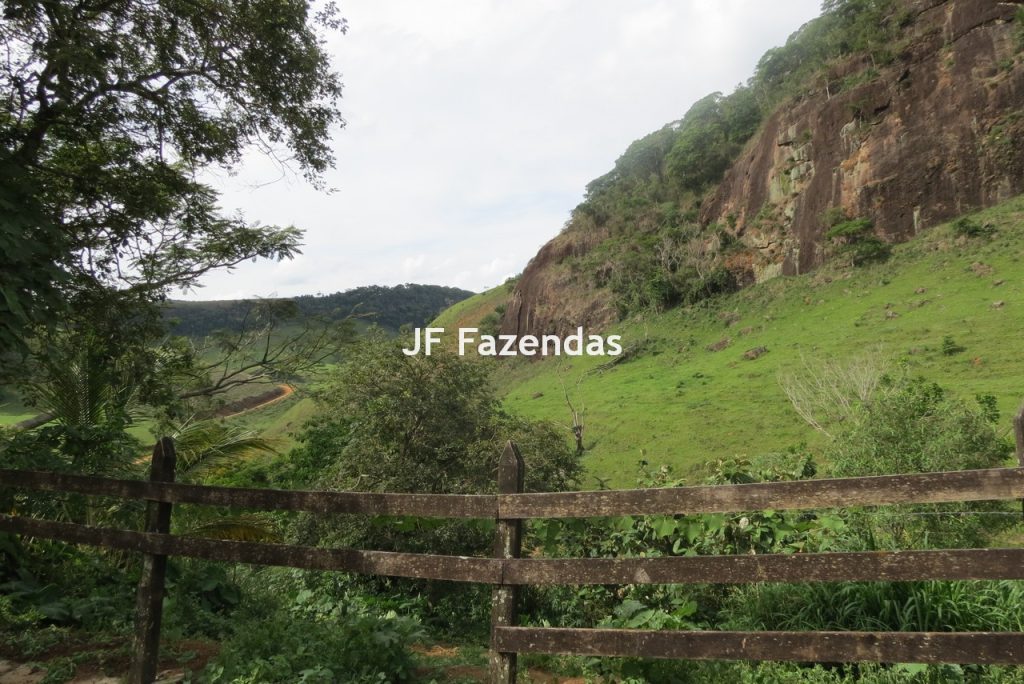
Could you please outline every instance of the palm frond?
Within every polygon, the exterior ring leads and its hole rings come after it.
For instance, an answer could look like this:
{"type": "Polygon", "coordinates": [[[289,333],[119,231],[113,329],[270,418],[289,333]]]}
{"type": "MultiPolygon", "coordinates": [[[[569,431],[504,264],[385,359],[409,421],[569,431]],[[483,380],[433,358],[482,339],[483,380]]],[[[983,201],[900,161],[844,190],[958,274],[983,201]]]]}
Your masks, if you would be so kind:
{"type": "Polygon", "coordinates": [[[219,470],[259,453],[277,453],[274,441],[261,437],[254,431],[220,423],[214,420],[203,420],[185,424],[173,432],[178,460],[177,465],[177,473],[181,479],[197,478],[214,471],[219,470]]]}

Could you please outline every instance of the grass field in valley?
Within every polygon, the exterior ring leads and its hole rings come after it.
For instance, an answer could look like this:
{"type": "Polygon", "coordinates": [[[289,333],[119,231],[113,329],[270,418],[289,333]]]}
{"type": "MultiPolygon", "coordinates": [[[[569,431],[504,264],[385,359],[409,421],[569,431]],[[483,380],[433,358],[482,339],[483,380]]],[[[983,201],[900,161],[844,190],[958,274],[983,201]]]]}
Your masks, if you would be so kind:
{"type": "MultiPolygon", "coordinates": [[[[497,379],[510,409],[533,418],[546,418],[567,425],[570,419],[562,388],[564,383],[577,407],[585,406],[587,487],[594,487],[600,477],[613,486],[633,485],[639,459],[655,465],[670,464],[678,473],[715,459],[770,453],[803,443],[819,448],[825,438],[798,418],[779,383],[779,374],[801,370],[805,359],[846,359],[866,353],[913,376],[922,376],[971,401],[979,393],[996,395],[1002,415],[1001,426],[1009,430],[1012,414],[1024,399],[1024,281],[1024,197],[1020,197],[970,218],[997,228],[993,238],[957,239],[951,224],[934,228],[895,249],[886,263],[852,269],[826,268],[808,275],[778,278],[716,300],[706,307],[674,310],[624,321],[611,331],[622,334],[624,347],[639,346],[637,356],[602,369],[609,357],[558,358],[541,361],[519,361],[501,368],[497,379]],[[755,360],[746,360],[743,352],[761,346],[768,350],[755,360]],[[964,350],[954,353],[942,350],[946,336],[964,350]],[[725,346],[719,351],[708,350],[715,342],[725,346]]],[[[495,290],[465,302],[489,300],[495,290]]]]}

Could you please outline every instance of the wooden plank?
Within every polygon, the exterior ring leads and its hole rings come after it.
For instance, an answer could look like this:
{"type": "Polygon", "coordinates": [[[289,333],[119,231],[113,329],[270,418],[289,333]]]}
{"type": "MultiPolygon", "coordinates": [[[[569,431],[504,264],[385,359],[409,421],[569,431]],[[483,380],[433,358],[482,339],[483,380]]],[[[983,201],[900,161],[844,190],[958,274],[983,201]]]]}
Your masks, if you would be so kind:
{"type": "MultiPolygon", "coordinates": [[[[509,440],[498,463],[497,486],[499,493],[518,493],[524,490],[524,462],[517,446],[509,440]]],[[[503,577],[500,585],[494,587],[492,591],[492,612],[491,623],[492,635],[496,628],[516,625],[518,620],[518,587],[506,584],[503,577]]],[[[521,553],[522,520],[499,519],[496,524],[494,555],[504,565],[505,560],[519,558],[521,553]]],[[[490,655],[490,671],[492,684],[515,684],[517,677],[517,654],[492,647],[490,655]]]]}
{"type": "Polygon", "coordinates": [[[1016,448],[1016,453],[1020,467],[1024,468],[1024,406],[1023,404],[1014,419],[1014,429],[1016,448]]]}
{"type": "Polygon", "coordinates": [[[0,485],[46,491],[68,492],[174,503],[183,503],[265,510],[283,510],[346,514],[399,515],[451,518],[494,518],[497,514],[497,501],[494,495],[413,494],[308,491],[208,486],[105,478],[56,473],[0,469],[0,485]]]}
{"type": "Polygon", "coordinates": [[[754,660],[759,661],[840,662],[1024,664],[1024,633],[973,632],[957,633],[913,632],[735,632],[503,627],[495,630],[494,641],[501,648],[526,653],[712,660],[754,660]]]}
{"type": "MultiPolygon", "coordinates": [[[[1023,404],[1013,420],[1016,449],[1016,453],[1018,460],[1018,464],[1024,468],[1024,406],[1023,404]]],[[[1022,512],[1024,512],[1024,501],[1022,501],[1022,512]]]]}
{"type": "Polygon", "coordinates": [[[974,549],[749,555],[612,559],[602,558],[572,559],[517,559],[506,562],[503,578],[506,583],[523,585],[712,583],[723,584],[758,582],[852,581],[899,581],[977,579],[1024,579],[1024,549],[974,549]]]}
{"type": "Polygon", "coordinates": [[[0,515],[0,531],[73,543],[172,556],[183,556],[210,560],[320,570],[335,570],[365,574],[492,584],[500,582],[502,562],[497,559],[342,549],[326,549],[311,547],[233,541],[135,532],[4,515],[0,515]]]}
{"type": "MultiPolygon", "coordinates": [[[[141,577],[138,584],[131,664],[127,680],[129,684],[149,684],[156,679],[167,563],[167,556],[159,554],[144,554],[141,577]]],[[[173,482],[175,476],[176,456],[173,439],[164,436],[154,445],[149,479],[154,482],[173,482]]],[[[167,534],[170,530],[172,504],[161,502],[148,502],[145,528],[148,533],[167,534]]]]}
{"type": "Polygon", "coordinates": [[[804,509],[911,503],[931,503],[1024,498],[1024,468],[995,468],[978,470],[732,485],[552,493],[499,494],[499,516],[522,518],[552,518],[664,514],[719,513],[774,509],[804,509]]]}

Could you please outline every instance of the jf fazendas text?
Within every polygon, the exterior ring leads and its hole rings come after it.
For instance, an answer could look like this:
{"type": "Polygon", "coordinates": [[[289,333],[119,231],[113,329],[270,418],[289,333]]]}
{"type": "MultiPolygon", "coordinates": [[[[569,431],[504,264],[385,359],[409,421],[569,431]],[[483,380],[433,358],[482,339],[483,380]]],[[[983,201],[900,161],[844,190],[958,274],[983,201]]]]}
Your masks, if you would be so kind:
{"type": "MultiPolygon", "coordinates": [[[[533,356],[537,355],[600,356],[616,356],[622,353],[621,335],[602,336],[593,334],[585,335],[582,327],[578,327],[576,333],[563,337],[556,335],[499,335],[479,334],[479,328],[458,328],[458,348],[460,356],[473,351],[481,356],[533,356]]],[[[411,348],[402,348],[403,353],[408,356],[421,354],[430,355],[434,345],[439,344],[445,328],[414,328],[414,339],[411,348]]]]}

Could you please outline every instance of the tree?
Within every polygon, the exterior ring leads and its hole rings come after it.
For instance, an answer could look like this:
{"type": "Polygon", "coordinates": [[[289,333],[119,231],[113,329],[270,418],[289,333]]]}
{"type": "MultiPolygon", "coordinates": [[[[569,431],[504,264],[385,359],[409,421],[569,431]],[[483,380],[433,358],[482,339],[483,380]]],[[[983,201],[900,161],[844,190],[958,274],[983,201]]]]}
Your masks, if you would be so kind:
{"type": "Polygon", "coordinates": [[[901,369],[894,375],[880,349],[851,357],[844,361],[801,357],[802,368],[798,370],[786,370],[779,373],[778,382],[799,416],[813,428],[833,439],[833,432],[846,421],[851,419],[874,399],[902,391],[904,380],[901,369]]]}
{"type": "Polygon", "coordinates": [[[187,359],[177,370],[177,384],[182,388],[176,397],[182,400],[219,395],[241,385],[263,384],[293,380],[300,375],[320,371],[323,363],[336,354],[340,347],[354,336],[351,315],[332,322],[318,317],[301,315],[293,300],[248,300],[242,303],[244,312],[235,330],[218,330],[197,344],[190,340],[182,340],[188,348],[178,359],[187,359]]]}
{"type": "Polygon", "coordinates": [[[670,172],[683,189],[699,193],[709,185],[717,182],[738,155],[743,145],[754,134],[761,119],[761,112],[751,89],[742,86],[726,97],[717,91],[696,102],[688,111],[680,123],[677,138],[665,158],[665,162],[670,172]]]}
{"type": "Polygon", "coordinates": [[[501,409],[490,382],[490,367],[481,362],[463,358],[452,351],[434,350],[430,356],[407,356],[400,351],[404,342],[371,333],[367,339],[347,349],[344,363],[339,366],[318,398],[327,419],[344,421],[349,427],[347,443],[327,477],[336,488],[370,491],[458,493],[482,493],[495,490],[497,460],[507,439],[525,442],[521,446],[527,461],[526,489],[537,491],[566,489],[579,474],[579,464],[559,430],[551,424],[522,421],[501,409]]]}
{"type": "MultiPolygon", "coordinates": [[[[474,494],[495,492],[497,462],[507,439],[518,442],[527,463],[525,479],[527,491],[558,491],[576,485],[581,463],[558,426],[517,417],[502,410],[491,387],[488,364],[459,356],[455,352],[435,349],[430,356],[405,356],[400,349],[405,342],[371,333],[365,340],[347,349],[345,358],[318,397],[320,414],[302,435],[304,446],[289,456],[298,473],[317,473],[316,481],[292,485],[339,490],[474,494]]],[[[328,540],[335,544],[409,551],[466,553],[485,552],[493,539],[493,531],[466,521],[409,520],[399,525],[352,517],[337,521],[307,516],[297,535],[302,543],[328,540]]]]}
{"type": "MultiPolygon", "coordinates": [[[[875,394],[872,400],[853,411],[842,432],[837,433],[825,454],[833,475],[841,477],[993,468],[1004,464],[1011,451],[1009,444],[999,436],[994,427],[999,415],[992,410],[992,401],[979,396],[980,407],[975,407],[951,397],[938,385],[917,379],[900,381],[895,389],[875,394]]],[[[1003,526],[1015,524],[1004,501],[904,506],[851,511],[853,526],[869,548],[967,547],[983,543],[1003,526]]]]}
{"type": "Polygon", "coordinates": [[[332,3],[314,17],[303,0],[171,0],[154,4],[123,0],[3,0],[0,39],[5,51],[0,63],[0,171],[10,179],[17,205],[0,223],[0,241],[6,247],[34,234],[45,237],[22,258],[6,263],[1,313],[13,313],[0,330],[0,352],[24,341],[27,325],[55,322],[59,313],[54,300],[72,304],[68,310],[81,314],[74,322],[88,322],[89,314],[114,305],[121,326],[138,323],[126,309],[151,306],[173,288],[190,288],[210,269],[229,268],[251,258],[289,258],[297,253],[301,232],[293,227],[260,226],[220,212],[215,192],[195,178],[207,165],[235,166],[246,149],[254,145],[299,170],[315,184],[334,162],[327,143],[329,130],[343,123],[335,104],[342,88],[324,50],[322,30],[345,31],[332,3]],[[52,277],[46,284],[38,281],[44,272],[52,277]]]}

